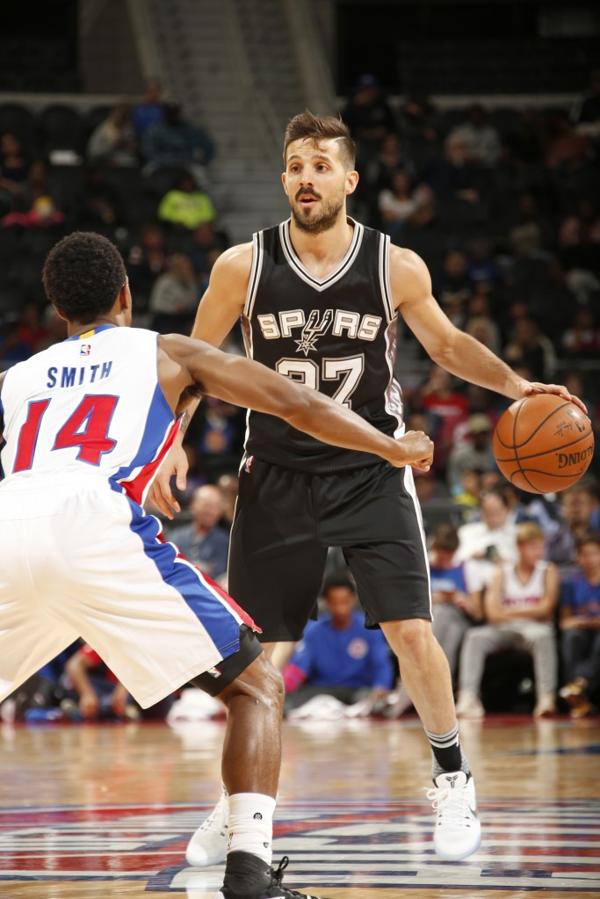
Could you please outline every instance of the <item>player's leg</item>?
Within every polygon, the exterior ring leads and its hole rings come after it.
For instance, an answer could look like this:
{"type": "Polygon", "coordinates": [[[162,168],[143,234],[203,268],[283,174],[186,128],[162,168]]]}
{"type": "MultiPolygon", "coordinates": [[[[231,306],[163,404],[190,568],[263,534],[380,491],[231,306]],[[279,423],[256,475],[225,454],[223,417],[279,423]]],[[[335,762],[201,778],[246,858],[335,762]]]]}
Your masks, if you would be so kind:
{"type": "MultiPolygon", "coordinates": [[[[242,468],[235,516],[230,541],[228,584],[230,593],[261,627],[259,638],[267,655],[279,670],[284,667],[302,633],[316,603],[326,561],[326,549],[317,541],[311,509],[310,480],[304,474],[273,466],[254,459],[252,463],[242,468]]],[[[227,792],[224,788],[214,810],[191,837],[186,852],[186,859],[191,866],[200,867],[217,864],[225,859],[227,825],[229,806],[227,792]]]]}
{"type": "Polygon", "coordinates": [[[531,653],[533,659],[536,691],[536,705],[534,711],[534,717],[538,718],[553,715],[556,711],[556,697],[558,670],[558,662],[555,632],[553,626],[545,622],[527,621],[521,621],[518,626],[527,648],[531,653]]]}
{"type": "MultiPolygon", "coordinates": [[[[280,675],[265,658],[251,620],[229,596],[180,555],[173,545],[163,541],[158,521],[132,504],[124,507],[122,498],[97,497],[98,504],[106,506],[100,518],[102,525],[70,549],[76,560],[72,582],[63,602],[67,622],[76,622],[83,637],[92,645],[142,707],[149,706],[191,680],[213,696],[221,696],[229,711],[223,756],[223,777],[230,793],[231,827],[226,879],[221,893],[225,899],[258,899],[289,896],[270,867],[273,813],[279,773],[283,689],[280,675]],[[111,568],[106,564],[109,551],[111,568]]],[[[95,499],[90,498],[89,504],[94,511],[95,499]]]]}
{"type": "Polygon", "coordinates": [[[27,513],[28,503],[12,491],[4,489],[0,506],[0,704],[20,686],[78,638],[79,634],[48,611],[46,600],[53,588],[55,578],[52,566],[52,556],[45,553],[44,535],[48,527],[48,519],[39,518],[39,494],[36,498],[37,514],[31,501],[32,520],[21,517],[27,513]]]}
{"type": "Polygon", "coordinates": [[[433,753],[434,799],[437,814],[434,845],[438,853],[447,858],[461,859],[472,853],[479,845],[480,827],[475,811],[475,791],[468,764],[461,749],[448,662],[431,629],[432,608],[427,555],[420,511],[410,469],[396,470],[384,464],[357,473],[343,485],[341,479],[327,487],[332,502],[326,528],[320,528],[332,545],[341,545],[357,584],[359,595],[369,625],[379,624],[398,659],[402,679],[423,723],[433,753]],[[345,497],[335,495],[344,491],[345,497]]]}

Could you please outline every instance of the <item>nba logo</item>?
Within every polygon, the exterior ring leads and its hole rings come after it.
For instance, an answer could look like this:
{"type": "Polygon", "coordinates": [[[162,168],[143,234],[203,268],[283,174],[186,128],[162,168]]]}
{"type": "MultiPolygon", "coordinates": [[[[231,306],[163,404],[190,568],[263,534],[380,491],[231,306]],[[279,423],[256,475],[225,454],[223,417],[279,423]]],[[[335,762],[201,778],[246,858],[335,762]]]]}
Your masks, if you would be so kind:
{"type": "Polygon", "coordinates": [[[89,344],[82,344],[80,347],[80,355],[85,356],[89,356],[91,352],[91,345],[89,344]]]}

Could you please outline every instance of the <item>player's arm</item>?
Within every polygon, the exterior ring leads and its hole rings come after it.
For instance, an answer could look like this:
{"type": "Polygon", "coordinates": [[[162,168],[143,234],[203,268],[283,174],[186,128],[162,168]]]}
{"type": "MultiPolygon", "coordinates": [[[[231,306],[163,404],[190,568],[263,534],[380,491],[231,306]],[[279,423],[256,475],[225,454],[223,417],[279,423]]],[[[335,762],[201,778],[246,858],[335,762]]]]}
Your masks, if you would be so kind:
{"type": "Polygon", "coordinates": [[[549,563],[545,573],[544,584],[544,593],[541,600],[536,607],[527,610],[527,618],[531,618],[542,621],[547,621],[552,618],[555,609],[558,602],[560,587],[560,578],[558,569],[553,563],[549,563]]]}
{"type": "Polygon", "coordinates": [[[160,338],[159,347],[180,370],[179,377],[186,377],[199,393],[210,395],[227,402],[279,417],[294,427],[321,441],[343,448],[373,453],[399,467],[409,464],[424,470],[429,470],[433,455],[433,442],[422,432],[411,432],[396,440],[380,432],[355,413],[325,395],[283,377],[261,364],[245,358],[224,353],[208,344],[178,335],[167,335],[160,338]]]}
{"type": "Polygon", "coordinates": [[[512,617],[503,606],[502,602],[504,587],[504,578],[502,569],[499,565],[494,572],[487,587],[484,600],[485,616],[486,620],[491,624],[497,624],[508,621],[512,617]]]}
{"type": "Polygon", "coordinates": [[[441,309],[433,296],[430,274],[423,260],[412,251],[392,246],[390,257],[390,283],[395,307],[400,311],[406,323],[434,362],[457,377],[516,400],[537,393],[548,393],[557,394],[576,403],[583,411],[587,412],[583,403],[576,397],[572,396],[564,386],[529,382],[519,376],[499,358],[480,342],[454,326],[441,309]]]}
{"type": "MultiPolygon", "coordinates": [[[[246,297],[252,261],[252,243],[235,246],[224,252],[216,261],[210,276],[209,284],[198,307],[191,336],[217,347],[221,345],[241,315],[246,297]]],[[[171,491],[171,477],[175,475],[178,489],[185,490],[188,465],[187,458],[182,445],[185,434],[200,402],[200,397],[192,390],[183,395],[176,413],[182,416],[181,427],[177,438],[154,481],[148,499],[164,514],[170,518],[181,509],[171,491]]]]}

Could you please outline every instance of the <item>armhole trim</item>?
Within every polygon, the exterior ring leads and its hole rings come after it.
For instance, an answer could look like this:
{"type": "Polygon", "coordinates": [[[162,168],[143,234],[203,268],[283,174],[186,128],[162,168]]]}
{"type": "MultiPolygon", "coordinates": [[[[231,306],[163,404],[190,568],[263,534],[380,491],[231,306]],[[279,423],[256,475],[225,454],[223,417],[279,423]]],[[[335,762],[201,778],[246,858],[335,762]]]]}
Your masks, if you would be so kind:
{"type": "Polygon", "coordinates": [[[262,268],[264,251],[263,250],[263,231],[253,233],[252,244],[252,263],[247,292],[243,313],[246,318],[251,319],[262,268]]]}
{"type": "Polygon", "coordinates": [[[390,244],[390,237],[380,232],[379,241],[379,281],[382,300],[388,324],[392,322],[396,317],[396,313],[392,299],[389,270],[390,244]]]}

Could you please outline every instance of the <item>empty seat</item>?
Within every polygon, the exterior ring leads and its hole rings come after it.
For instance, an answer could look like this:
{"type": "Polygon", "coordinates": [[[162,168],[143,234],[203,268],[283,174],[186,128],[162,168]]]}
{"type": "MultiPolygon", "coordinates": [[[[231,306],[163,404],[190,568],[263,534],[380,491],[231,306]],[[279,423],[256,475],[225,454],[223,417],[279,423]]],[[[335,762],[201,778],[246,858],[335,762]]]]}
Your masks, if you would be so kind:
{"type": "Polygon", "coordinates": [[[38,120],[41,133],[41,140],[44,150],[47,154],[61,150],[70,150],[80,155],[84,152],[84,127],[82,118],[79,112],[71,107],[60,104],[54,104],[45,108],[41,113],[38,120]]]}

